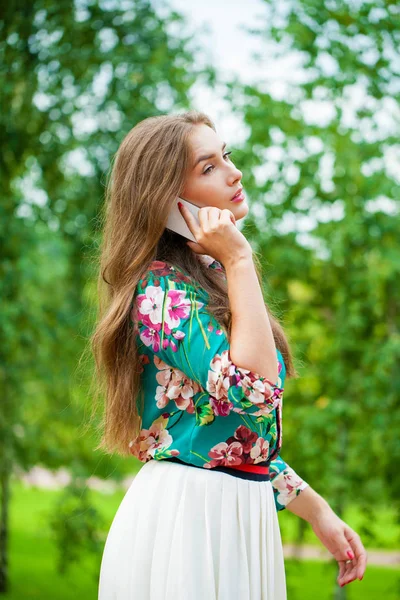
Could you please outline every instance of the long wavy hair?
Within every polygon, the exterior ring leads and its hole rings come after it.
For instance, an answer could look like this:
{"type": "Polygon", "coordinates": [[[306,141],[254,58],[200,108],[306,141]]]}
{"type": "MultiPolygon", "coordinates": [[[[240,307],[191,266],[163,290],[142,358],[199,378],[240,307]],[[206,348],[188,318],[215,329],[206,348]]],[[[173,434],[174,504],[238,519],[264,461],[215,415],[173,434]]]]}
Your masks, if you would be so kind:
{"type": "MultiPolygon", "coordinates": [[[[129,442],[138,436],[141,428],[141,408],[144,399],[141,378],[142,368],[134,338],[133,328],[129,326],[130,305],[138,282],[152,261],[157,260],[181,267],[209,294],[208,310],[212,313],[230,338],[232,316],[230,309],[226,280],[219,271],[208,267],[186,244],[186,239],[178,234],[166,229],[167,218],[176,196],[180,195],[193,160],[189,139],[196,125],[204,123],[216,131],[214,124],[206,114],[193,110],[184,113],[146,118],[134,126],[123,140],[113,160],[106,184],[105,203],[99,215],[102,237],[98,259],[98,317],[96,326],[89,340],[89,346],[95,360],[92,383],[93,399],[92,417],[98,416],[99,398],[101,402],[100,442],[96,448],[124,456],[129,454],[129,442]]],[[[285,362],[287,378],[299,376],[293,365],[290,347],[281,325],[266,304],[276,346],[281,352],[285,362]]],[[[257,254],[252,252],[259,283],[262,290],[261,266],[257,254]]]]}

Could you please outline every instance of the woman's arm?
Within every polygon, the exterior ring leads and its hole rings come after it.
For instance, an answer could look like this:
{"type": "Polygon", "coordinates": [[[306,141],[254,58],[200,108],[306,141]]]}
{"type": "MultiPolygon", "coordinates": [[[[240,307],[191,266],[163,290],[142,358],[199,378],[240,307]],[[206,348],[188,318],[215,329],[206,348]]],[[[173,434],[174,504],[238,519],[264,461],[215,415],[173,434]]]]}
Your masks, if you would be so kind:
{"type": "Polygon", "coordinates": [[[312,524],[312,522],[318,515],[322,515],[324,511],[328,514],[333,511],[327,501],[315,491],[309,484],[308,487],[302,491],[302,493],[297,496],[286,505],[286,509],[312,524]]]}
{"type": "Polygon", "coordinates": [[[244,258],[230,262],[226,261],[225,268],[227,278],[229,302],[232,315],[232,320],[230,344],[230,350],[231,360],[242,368],[253,371],[275,383],[278,378],[278,374],[275,343],[270,323],[252,257],[244,258]]]}

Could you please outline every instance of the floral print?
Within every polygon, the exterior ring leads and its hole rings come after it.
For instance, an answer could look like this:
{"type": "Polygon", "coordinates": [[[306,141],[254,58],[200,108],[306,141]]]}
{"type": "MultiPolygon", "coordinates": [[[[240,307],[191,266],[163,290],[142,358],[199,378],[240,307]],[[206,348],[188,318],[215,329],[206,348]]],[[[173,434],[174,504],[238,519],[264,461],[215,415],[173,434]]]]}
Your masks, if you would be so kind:
{"type": "MultiPolygon", "coordinates": [[[[284,509],[290,501],[308,486],[279,455],[282,443],[282,408],[285,367],[281,353],[277,349],[278,380],[273,382],[258,374],[233,363],[227,337],[212,314],[207,311],[208,294],[182,269],[160,261],[153,261],[135,290],[130,313],[130,322],[134,330],[142,368],[142,378],[145,397],[141,429],[138,439],[130,442],[130,452],[143,462],[155,459],[159,460],[177,456],[186,463],[209,469],[219,466],[236,466],[242,464],[269,465],[277,511],[284,509]]],[[[222,265],[210,257],[201,257],[207,266],[219,270],[224,275],[222,265]]]]}
{"type": "Polygon", "coordinates": [[[179,456],[179,451],[175,450],[167,451],[173,440],[166,427],[168,419],[161,416],[153,422],[149,429],[142,429],[140,433],[139,439],[135,444],[131,441],[129,445],[131,451],[137,458],[143,462],[146,462],[152,458],[159,458],[169,456],[179,456]]]}

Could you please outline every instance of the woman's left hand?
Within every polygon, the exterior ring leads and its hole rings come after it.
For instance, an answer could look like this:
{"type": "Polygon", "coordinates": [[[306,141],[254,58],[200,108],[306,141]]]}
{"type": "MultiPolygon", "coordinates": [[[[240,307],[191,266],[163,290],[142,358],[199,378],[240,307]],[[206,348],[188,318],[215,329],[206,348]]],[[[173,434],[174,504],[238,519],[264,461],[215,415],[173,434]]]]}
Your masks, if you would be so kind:
{"type": "Polygon", "coordinates": [[[339,566],[339,574],[337,580],[338,584],[342,587],[346,584],[352,582],[357,578],[362,579],[366,568],[367,560],[367,553],[358,534],[343,521],[336,514],[332,509],[328,509],[316,514],[316,515],[310,523],[314,532],[328,550],[338,562],[339,566]],[[353,557],[351,560],[351,553],[353,557]]]}

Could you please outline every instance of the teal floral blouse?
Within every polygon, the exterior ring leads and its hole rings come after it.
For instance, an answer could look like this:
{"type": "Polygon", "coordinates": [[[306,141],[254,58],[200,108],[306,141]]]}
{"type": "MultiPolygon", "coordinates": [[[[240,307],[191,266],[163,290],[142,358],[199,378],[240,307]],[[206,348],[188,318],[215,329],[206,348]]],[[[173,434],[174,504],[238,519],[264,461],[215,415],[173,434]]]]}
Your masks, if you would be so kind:
{"type": "MultiPolygon", "coordinates": [[[[277,356],[279,377],[276,384],[254,372],[241,368],[231,361],[228,338],[213,315],[207,309],[208,293],[180,268],[161,261],[153,261],[140,280],[133,296],[130,312],[130,324],[133,328],[142,366],[142,383],[144,394],[144,404],[140,434],[137,440],[129,443],[130,452],[141,461],[160,460],[176,457],[187,464],[208,469],[218,466],[227,467],[243,464],[269,465],[271,481],[277,511],[283,510],[308,484],[279,456],[282,443],[282,398],[286,370],[282,355],[277,348],[277,356]]],[[[222,265],[211,257],[199,255],[200,259],[211,268],[220,270],[225,277],[222,265]]]]}

